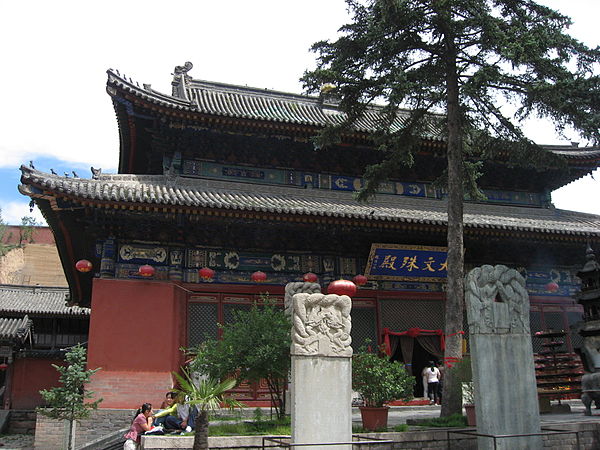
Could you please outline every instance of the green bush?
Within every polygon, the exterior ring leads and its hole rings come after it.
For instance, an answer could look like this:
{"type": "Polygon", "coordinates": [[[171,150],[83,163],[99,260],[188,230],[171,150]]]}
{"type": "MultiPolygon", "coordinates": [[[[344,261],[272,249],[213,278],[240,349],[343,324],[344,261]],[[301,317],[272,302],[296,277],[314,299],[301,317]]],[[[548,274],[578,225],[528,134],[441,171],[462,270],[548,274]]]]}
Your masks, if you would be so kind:
{"type": "Polygon", "coordinates": [[[374,353],[368,352],[362,350],[354,355],[352,363],[352,383],[353,389],[359,393],[364,398],[365,406],[374,407],[380,407],[389,402],[395,400],[409,400],[412,398],[415,381],[414,377],[408,374],[403,365],[397,362],[389,362],[388,357],[382,357],[374,353]]]}

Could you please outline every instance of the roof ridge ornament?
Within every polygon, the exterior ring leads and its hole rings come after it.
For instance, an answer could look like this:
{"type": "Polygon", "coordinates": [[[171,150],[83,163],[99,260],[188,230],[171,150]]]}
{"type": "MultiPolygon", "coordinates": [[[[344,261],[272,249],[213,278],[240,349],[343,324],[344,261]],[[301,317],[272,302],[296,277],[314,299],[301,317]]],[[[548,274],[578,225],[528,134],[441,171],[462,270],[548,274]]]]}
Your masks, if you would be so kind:
{"type": "Polygon", "coordinates": [[[186,101],[190,101],[186,88],[186,85],[191,82],[192,78],[187,73],[193,68],[193,64],[187,60],[183,66],[177,66],[174,68],[172,86],[172,95],[175,97],[186,100],[186,101]]]}
{"type": "Polygon", "coordinates": [[[97,180],[98,180],[101,174],[102,170],[101,168],[96,169],[92,166],[90,167],[92,174],[92,179],[97,180]]]}

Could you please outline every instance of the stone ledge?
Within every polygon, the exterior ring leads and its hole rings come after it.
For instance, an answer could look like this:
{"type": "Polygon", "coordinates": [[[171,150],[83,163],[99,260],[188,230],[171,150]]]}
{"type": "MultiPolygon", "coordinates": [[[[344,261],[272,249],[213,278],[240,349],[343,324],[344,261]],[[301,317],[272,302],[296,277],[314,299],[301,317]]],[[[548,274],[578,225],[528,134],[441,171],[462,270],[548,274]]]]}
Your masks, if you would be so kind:
{"type": "MultiPolygon", "coordinates": [[[[401,432],[367,433],[360,435],[366,438],[393,440],[395,449],[446,449],[447,428],[401,432]]],[[[600,422],[575,422],[549,425],[545,423],[544,428],[554,428],[566,431],[580,431],[580,444],[588,448],[600,448],[600,422]]],[[[192,449],[194,436],[142,436],[141,450],[149,450],[192,449]]],[[[262,436],[243,436],[209,437],[209,447],[222,450],[241,447],[252,448],[262,448],[262,436]]],[[[564,435],[544,436],[544,448],[554,450],[568,450],[577,448],[575,435],[565,434],[564,435]]],[[[476,441],[474,437],[455,434],[450,436],[453,445],[460,445],[461,450],[476,449],[476,441]]],[[[371,445],[372,449],[377,450],[385,446],[371,445]]],[[[453,428],[450,430],[457,431],[462,430],[453,428]]],[[[282,447],[269,447],[277,449],[282,447]]],[[[275,436],[282,438],[286,436],[275,436]]],[[[385,445],[386,449],[390,445],[385,445]]]]}

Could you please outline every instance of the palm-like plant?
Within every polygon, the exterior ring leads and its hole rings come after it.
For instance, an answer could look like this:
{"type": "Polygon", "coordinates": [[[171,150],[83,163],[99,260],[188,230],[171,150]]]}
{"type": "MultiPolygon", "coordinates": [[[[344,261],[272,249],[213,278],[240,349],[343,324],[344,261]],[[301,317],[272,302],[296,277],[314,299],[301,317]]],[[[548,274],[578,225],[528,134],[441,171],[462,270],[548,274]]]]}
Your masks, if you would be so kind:
{"type": "Polygon", "coordinates": [[[227,391],[236,386],[236,380],[232,379],[228,379],[221,382],[214,379],[202,379],[195,383],[191,375],[188,370],[182,368],[182,375],[173,372],[178,382],[180,387],[177,391],[185,396],[187,405],[198,407],[198,415],[196,419],[195,433],[193,446],[193,450],[208,449],[208,427],[209,423],[208,416],[209,412],[217,410],[224,406],[230,409],[237,407],[243,407],[242,403],[225,395],[227,391]]]}

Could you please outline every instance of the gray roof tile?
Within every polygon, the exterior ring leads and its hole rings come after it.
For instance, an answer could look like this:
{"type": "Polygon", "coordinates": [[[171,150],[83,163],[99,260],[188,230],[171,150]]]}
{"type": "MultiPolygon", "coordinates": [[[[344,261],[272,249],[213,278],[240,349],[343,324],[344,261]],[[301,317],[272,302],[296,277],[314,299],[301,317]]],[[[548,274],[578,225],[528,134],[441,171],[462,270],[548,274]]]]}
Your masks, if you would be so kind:
{"type": "MultiPolygon", "coordinates": [[[[108,85],[116,86],[150,102],[176,109],[218,116],[286,123],[319,127],[342,123],[347,115],[332,105],[323,106],[318,97],[280,92],[271,90],[252,88],[198,80],[190,80],[186,86],[187,100],[166,95],[154,90],[147,86],[141,87],[109,70],[108,75],[108,85]]],[[[381,119],[381,107],[373,106],[354,124],[355,131],[370,133],[378,129],[378,123],[381,119]]],[[[443,140],[439,126],[435,125],[436,121],[432,115],[431,123],[423,137],[434,140],[443,140]]],[[[409,111],[401,111],[391,129],[399,129],[409,116],[409,111]]]]}
{"type": "Polygon", "coordinates": [[[90,309],[76,306],[66,307],[66,300],[68,292],[68,288],[61,288],[30,286],[0,285],[0,315],[5,312],[24,314],[58,315],[81,316],[86,316],[90,314],[90,309]]]}
{"type": "MultiPolygon", "coordinates": [[[[318,97],[276,91],[186,78],[186,94],[189,100],[167,95],[154,90],[148,85],[142,87],[108,69],[108,85],[116,86],[150,102],[176,109],[218,116],[286,123],[319,127],[342,123],[346,115],[334,105],[328,104],[324,106],[318,97]]],[[[543,146],[549,150],[568,159],[595,159],[600,157],[600,148],[596,147],[579,148],[575,145],[543,146]]],[[[368,133],[375,131],[380,118],[381,106],[374,106],[369,108],[354,126],[356,131],[368,133]]],[[[431,122],[422,137],[432,140],[444,140],[443,134],[440,130],[436,116],[432,115],[431,122]]],[[[409,111],[401,111],[392,126],[393,130],[400,128],[409,115],[409,111]]]]}
{"type": "Polygon", "coordinates": [[[31,328],[32,322],[26,314],[24,318],[0,318],[0,340],[4,341],[13,340],[23,340],[27,335],[31,328]]]}
{"type": "MultiPolygon", "coordinates": [[[[65,195],[77,200],[113,201],[125,203],[145,203],[154,205],[257,211],[295,215],[308,215],[339,218],[443,225],[447,224],[446,202],[441,200],[381,195],[368,204],[360,203],[353,199],[352,193],[282,186],[270,186],[191,178],[156,175],[101,175],[98,180],[66,178],[37,171],[22,165],[22,184],[19,188],[23,194],[36,197],[35,187],[50,191],[57,195],[65,195]],[[115,196],[108,196],[103,193],[113,191],[115,196]]],[[[466,228],[486,228],[580,235],[600,235],[600,216],[550,208],[520,207],[478,203],[465,203],[464,223],[466,228]]]]}

